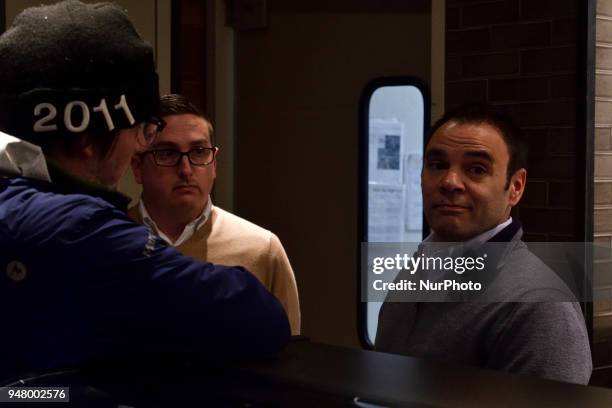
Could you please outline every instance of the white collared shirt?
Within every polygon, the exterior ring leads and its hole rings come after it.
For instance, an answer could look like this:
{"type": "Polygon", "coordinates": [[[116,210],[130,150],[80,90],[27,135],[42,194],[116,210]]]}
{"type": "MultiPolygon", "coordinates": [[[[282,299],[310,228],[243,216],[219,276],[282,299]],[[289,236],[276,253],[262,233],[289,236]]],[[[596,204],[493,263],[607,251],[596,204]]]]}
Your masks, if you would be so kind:
{"type": "MultiPolygon", "coordinates": [[[[486,242],[493,237],[499,232],[509,225],[510,225],[512,221],[512,217],[509,217],[506,221],[489,230],[484,232],[473,238],[465,242],[464,245],[466,247],[477,247],[486,242]]],[[[440,242],[439,238],[433,229],[430,234],[422,242],[440,242]]]]}
{"type": "Polygon", "coordinates": [[[144,223],[157,233],[157,235],[170,245],[176,247],[180,245],[191,238],[195,233],[198,230],[205,224],[209,217],[212,209],[212,202],[209,194],[207,203],[202,213],[196,218],[185,226],[185,227],[178,239],[174,242],[158,228],[154,220],[150,216],[144,204],[142,197],[141,198],[138,207],[141,217],[144,223]]]}
{"type": "Polygon", "coordinates": [[[512,223],[512,217],[509,217],[509,219],[493,228],[480,234],[477,236],[465,242],[452,243],[451,247],[445,246],[440,247],[433,245],[423,245],[423,243],[429,243],[442,242],[433,229],[431,232],[423,241],[419,246],[419,251],[428,256],[451,256],[458,249],[461,251],[468,249],[476,249],[493,237],[499,232],[512,223]]]}

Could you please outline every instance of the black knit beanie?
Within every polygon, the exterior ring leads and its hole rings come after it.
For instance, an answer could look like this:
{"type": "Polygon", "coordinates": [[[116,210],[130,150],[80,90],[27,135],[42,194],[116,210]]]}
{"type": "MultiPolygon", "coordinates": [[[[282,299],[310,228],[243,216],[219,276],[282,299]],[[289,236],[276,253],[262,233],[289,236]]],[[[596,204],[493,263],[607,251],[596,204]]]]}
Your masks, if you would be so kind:
{"type": "Polygon", "coordinates": [[[156,112],[159,98],[158,80],[151,46],[142,40],[125,13],[117,6],[109,3],[87,4],[74,0],[67,0],[53,5],[29,8],[18,15],[11,26],[0,38],[0,110],[2,130],[15,136],[36,143],[48,137],[84,133],[101,134],[131,126],[149,118],[156,112]]]}

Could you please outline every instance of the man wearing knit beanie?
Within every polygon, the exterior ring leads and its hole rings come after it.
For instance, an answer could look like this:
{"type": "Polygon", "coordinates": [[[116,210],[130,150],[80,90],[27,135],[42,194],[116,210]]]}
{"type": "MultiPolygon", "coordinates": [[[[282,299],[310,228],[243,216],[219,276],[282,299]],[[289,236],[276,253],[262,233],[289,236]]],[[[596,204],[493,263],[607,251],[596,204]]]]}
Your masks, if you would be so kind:
{"type": "Polygon", "coordinates": [[[126,214],[127,198],[113,190],[135,151],[146,148],[164,125],[155,115],[158,98],[158,84],[151,47],[142,40],[123,11],[111,4],[86,4],[71,0],[48,6],[35,7],[22,12],[0,39],[0,236],[0,305],[5,312],[0,347],[0,381],[58,369],[106,357],[129,356],[136,353],[196,352],[235,357],[275,352],[286,344],[289,334],[288,320],[279,302],[246,270],[197,262],[168,247],[145,227],[132,223],[126,214]]]}

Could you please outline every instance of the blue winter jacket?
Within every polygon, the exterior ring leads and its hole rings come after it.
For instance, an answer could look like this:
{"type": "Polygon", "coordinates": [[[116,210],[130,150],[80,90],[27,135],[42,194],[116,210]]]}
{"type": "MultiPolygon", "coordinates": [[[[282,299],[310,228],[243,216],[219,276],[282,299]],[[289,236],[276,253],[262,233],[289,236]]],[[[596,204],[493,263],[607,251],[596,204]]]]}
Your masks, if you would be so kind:
{"type": "Polygon", "coordinates": [[[0,380],[27,373],[76,365],[94,359],[152,352],[194,352],[206,356],[237,357],[276,352],[287,343],[290,333],[287,317],[281,305],[251,274],[240,267],[225,267],[196,261],[167,246],[146,228],[131,221],[125,213],[127,201],[121,194],[94,188],[60,173],[52,175],[53,183],[37,174],[33,178],[26,165],[14,166],[16,153],[3,162],[2,154],[15,143],[2,144],[4,134],[0,134],[0,306],[2,311],[0,345],[0,380]],[[15,176],[20,172],[31,177],[15,176]]]}

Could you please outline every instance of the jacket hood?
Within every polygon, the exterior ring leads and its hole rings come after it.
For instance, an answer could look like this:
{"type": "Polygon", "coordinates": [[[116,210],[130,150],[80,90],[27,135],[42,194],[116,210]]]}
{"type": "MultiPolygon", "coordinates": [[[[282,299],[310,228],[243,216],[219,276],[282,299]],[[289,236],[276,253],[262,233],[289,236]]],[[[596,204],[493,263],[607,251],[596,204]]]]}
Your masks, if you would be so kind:
{"type": "Polygon", "coordinates": [[[46,160],[40,147],[2,132],[0,132],[0,176],[11,177],[26,177],[39,180],[50,181],[46,160]]]}

